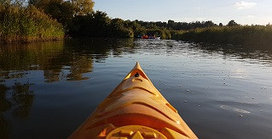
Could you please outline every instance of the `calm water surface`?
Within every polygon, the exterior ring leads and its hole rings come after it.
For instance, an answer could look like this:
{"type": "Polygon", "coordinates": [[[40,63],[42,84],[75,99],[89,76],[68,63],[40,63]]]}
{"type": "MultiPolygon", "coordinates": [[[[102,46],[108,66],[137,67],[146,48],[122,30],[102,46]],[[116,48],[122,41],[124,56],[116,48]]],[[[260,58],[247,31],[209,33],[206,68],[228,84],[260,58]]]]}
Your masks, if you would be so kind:
{"type": "Polygon", "coordinates": [[[0,138],[66,138],[84,121],[95,108],[120,82],[125,75],[131,70],[136,61],[140,62],[143,68],[155,85],[172,105],[177,108],[182,117],[197,135],[201,138],[272,138],[272,50],[240,49],[234,46],[224,46],[202,45],[166,40],[128,40],[92,39],[75,41],[38,43],[21,45],[0,45],[0,138]]]}

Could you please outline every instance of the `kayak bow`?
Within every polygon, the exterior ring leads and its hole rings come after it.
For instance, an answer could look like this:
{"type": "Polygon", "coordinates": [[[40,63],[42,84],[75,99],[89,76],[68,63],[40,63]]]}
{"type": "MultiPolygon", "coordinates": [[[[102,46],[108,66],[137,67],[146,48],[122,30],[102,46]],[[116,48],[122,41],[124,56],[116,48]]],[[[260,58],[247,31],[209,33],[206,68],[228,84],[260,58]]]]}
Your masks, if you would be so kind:
{"type": "Polygon", "coordinates": [[[113,91],[97,108],[87,120],[69,137],[70,139],[78,138],[119,139],[119,138],[126,139],[141,139],[146,138],[150,139],[154,138],[163,139],[186,139],[190,138],[195,139],[197,137],[180,116],[177,111],[161,94],[154,86],[151,81],[143,71],[138,62],[137,62],[135,66],[117,87],[113,91]]]}

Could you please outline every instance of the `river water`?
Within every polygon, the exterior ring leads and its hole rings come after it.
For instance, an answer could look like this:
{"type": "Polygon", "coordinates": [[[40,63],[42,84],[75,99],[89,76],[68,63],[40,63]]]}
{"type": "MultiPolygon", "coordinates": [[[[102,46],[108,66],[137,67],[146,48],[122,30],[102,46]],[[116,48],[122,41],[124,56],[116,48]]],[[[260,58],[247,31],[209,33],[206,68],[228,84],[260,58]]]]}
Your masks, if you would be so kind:
{"type": "Polygon", "coordinates": [[[154,84],[171,104],[178,110],[181,116],[196,134],[200,138],[246,138],[250,139],[261,138],[272,138],[272,51],[267,49],[240,48],[236,46],[226,45],[219,46],[215,45],[186,43],[172,40],[125,40],[103,39],[91,39],[87,40],[73,40],[62,42],[49,42],[26,44],[0,45],[0,138],[66,138],[84,121],[101,101],[116,87],[138,60],[142,67],[154,84]]]}

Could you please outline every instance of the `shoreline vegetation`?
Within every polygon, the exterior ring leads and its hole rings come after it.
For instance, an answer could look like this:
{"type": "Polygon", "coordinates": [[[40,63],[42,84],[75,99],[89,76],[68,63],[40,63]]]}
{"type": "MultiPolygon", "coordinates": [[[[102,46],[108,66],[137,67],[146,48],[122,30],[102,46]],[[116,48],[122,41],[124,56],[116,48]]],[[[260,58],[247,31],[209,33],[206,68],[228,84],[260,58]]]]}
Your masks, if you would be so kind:
{"type": "Polygon", "coordinates": [[[184,22],[176,22],[172,20],[168,20],[168,22],[150,22],[134,20],[135,21],[125,20],[118,18],[111,19],[105,12],[97,11],[93,11],[94,2],[91,0],[79,0],[77,1],[71,0],[16,0],[12,1],[8,0],[0,1],[0,42],[26,42],[37,41],[56,40],[63,39],[65,35],[68,38],[108,37],[109,38],[140,38],[144,35],[158,36],[162,39],[171,39],[201,43],[199,42],[208,43],[230,44],[239,45],[268,45],[272,44],[272,25],[240,25],[233,20],[232,20],[226,25],[221,24],[216,24],[211,21],[193,22],[188,23],[184,22]]]}
{"type": "Polygon", "coordinates": [[[28,42],[39,41],[58,40],[62,39],[64,35],[64,33],[62,25],[44,13],[40,11],[35,7],[31,5],[27,7],[24,7],[16,5],[10,5],[6,4],[4,5],[0,4],[0,41],[5,43],[18,42],[28,42]]]}
{"type": "Polygon", "coordinates": [[[254,25],[248,26],[235,26],[229,27],[231,26],[218,27],[200,28],[192,30],[186,31],[175,31],[172,36],[172,39],[179,40],[194,42],[199,43],[203,42],[205,43],[224,44],[243,45],[260,46],[264,46],[271,45],[272,43],[272,26],[270,25],[263,26],[259,25],[254,25]]]}

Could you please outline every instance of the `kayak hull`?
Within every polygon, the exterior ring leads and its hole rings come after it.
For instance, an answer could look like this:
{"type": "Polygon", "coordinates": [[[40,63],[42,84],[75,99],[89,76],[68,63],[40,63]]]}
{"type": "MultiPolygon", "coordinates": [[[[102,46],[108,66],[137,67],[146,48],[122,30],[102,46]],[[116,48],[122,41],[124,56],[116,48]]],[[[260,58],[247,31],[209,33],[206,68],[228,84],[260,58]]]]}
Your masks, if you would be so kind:
{"type": "Polygon", "coordinates": [[[69,138],[117,138],[121,137],[134,139],[139,138],[184,138],[197,138],[197,137],[180,116],[177,111],[161,94],[154,86],[151,81],[144,72],[138,63],[124,79],[102,103],[97,108],[92,114],[69,138]]]}

